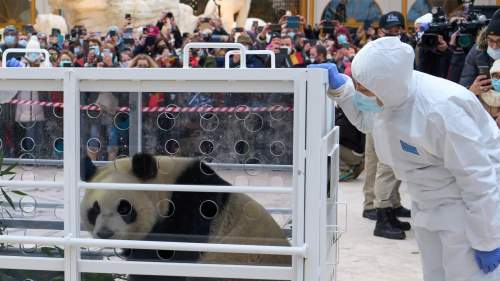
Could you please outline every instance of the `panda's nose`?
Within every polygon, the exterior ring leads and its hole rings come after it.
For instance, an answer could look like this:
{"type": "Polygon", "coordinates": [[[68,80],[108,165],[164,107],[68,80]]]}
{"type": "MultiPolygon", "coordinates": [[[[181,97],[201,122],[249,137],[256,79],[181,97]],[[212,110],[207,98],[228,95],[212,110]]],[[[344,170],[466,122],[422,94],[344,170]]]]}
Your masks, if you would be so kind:
{"type": "Polygon", "coordinates": [[[104,228],[97,232],[97,236],[102,239],[107,239],[111,238],[114,234],[115,233],[111,230],[107,228],[104,228]]]}

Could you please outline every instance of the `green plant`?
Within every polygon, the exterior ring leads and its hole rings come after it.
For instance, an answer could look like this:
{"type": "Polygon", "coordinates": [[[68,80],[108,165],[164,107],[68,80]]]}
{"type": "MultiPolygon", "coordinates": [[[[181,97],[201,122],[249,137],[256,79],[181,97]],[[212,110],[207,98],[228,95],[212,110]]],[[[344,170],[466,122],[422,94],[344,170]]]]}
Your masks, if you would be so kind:
{"type": "MultiPolygon", "coordinates": [[[[10,176],[9,180],[12,180],[16,174],[14,170],[17,166],[17,163],[12,164],[4,168],[4,158],[3,154],[0,154],[0,177],[2,178],[6,176],[10,176]]],[[[1,194],[0,201],[0,205],[1,207],[6,201],[10,206],[14,211],[16,209],[12,199],[9,194],[5,191],[4,187],[0,187],[1,194]]],[[[3,218],[0,221],[0,235],[3,235],[6,229],[6,227],[3,218]]],[[[13,217],[7,208],[3,208],[1,211],[6,213],[11,219],[13,217]]],[[[26,194],[20,191],[12,191],[12,193],[22,196],[25,196],[26,194]]]]}
{"type": "MultiPolygon", "coordinates": [[[[64,281],[64,274],[60,272],[38,271],[25,270],[7,269],[0,269],[0,281],[17,281],[30,279],[40,281],[64,281]]],[[[123,275],[113,274],[82,273],[82,281],[110,281],[123,280],[123,275]]],[[[16,210],[16,206],[13,201],[10,193],[22,196],[27,196],[27,194],[21,191],[16,190],[10,191],[6,191],[4,187],[0,187],[0,206],[4,205],[5,201],[12,210],[16,210]]],[[[0,154],[0,177],[9,177],[9,180],[13,180],[16,174],[14,170],[17,166],[17,163],[7,165],[4,169],[4,158],[3,154],[0,154]]],[[[39,251],[49,257],[64,257],[64,249],[57,246],[51,246],[49,247],[41,247],[39,251]]],[[[0,235],[4,235],[7,228],[4,217],[0,216],[0,235]]],[[[11,220],[13,217],[7,208],[1,207],[0,212],[7,214],[11,220]]],[[[4,244],[0,243],[0,248],[5,248],[4,244]]]]}

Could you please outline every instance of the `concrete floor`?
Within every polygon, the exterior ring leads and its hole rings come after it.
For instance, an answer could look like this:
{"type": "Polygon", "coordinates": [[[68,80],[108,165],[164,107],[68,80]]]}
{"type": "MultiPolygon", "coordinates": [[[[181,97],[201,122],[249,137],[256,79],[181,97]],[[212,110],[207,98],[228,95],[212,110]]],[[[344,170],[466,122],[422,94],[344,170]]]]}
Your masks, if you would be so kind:
{"type": "MultiPolygon", "coordinates": [[[[341,183],[339,193],[339,197],[341,201],[347,202],[348,206],[347,211],[347,231],[340,240],[340,258],[338,268],[338,281],[423,281],[419,251],[412,231],[407,232],[407,239],[402,241],[385,239],[373,236],[375,222],[361,217],[362,211],[363,194],[362,190],[364,179],[363,175],[355,181],[346,183],[341,183]]],[[[401,192],[403,199],[403,204],[406,208],[410,206],[408,194],[405,187],[401,187],[401,192]]],[[[339,207],[340,216],[343,221],[345,212],[339,207]]]]}

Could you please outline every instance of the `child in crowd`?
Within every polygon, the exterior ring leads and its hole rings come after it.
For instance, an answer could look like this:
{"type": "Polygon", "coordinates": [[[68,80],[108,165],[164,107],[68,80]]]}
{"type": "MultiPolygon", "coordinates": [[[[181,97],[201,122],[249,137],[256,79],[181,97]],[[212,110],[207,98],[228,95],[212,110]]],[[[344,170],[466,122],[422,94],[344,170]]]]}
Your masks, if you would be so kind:
{"type": "Polygon", "coordinates": [[[481,95],[481,100],[485,108],[496,121],[500,128],[500,59],[495,61],[490,71],[492,82],[492,89],[489,91],[481,95]]]}

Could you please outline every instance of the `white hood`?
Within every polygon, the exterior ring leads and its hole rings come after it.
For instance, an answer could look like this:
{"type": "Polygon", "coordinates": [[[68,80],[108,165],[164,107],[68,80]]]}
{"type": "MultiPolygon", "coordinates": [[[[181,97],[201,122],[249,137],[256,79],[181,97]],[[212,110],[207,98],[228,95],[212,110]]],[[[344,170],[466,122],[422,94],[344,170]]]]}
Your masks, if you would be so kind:
{"type": "Polygon", "coordinates": [[[409,96],[409,88],[413,75],[413,70],[415,54],[411,46],[402,42],[396,37],[385,37],[370,42],[364,47],[360,51],[355,57],[352,64],[352,73],[354,79],[375,94],[384,103],[384,109],[400,106],[409,96]]]}

